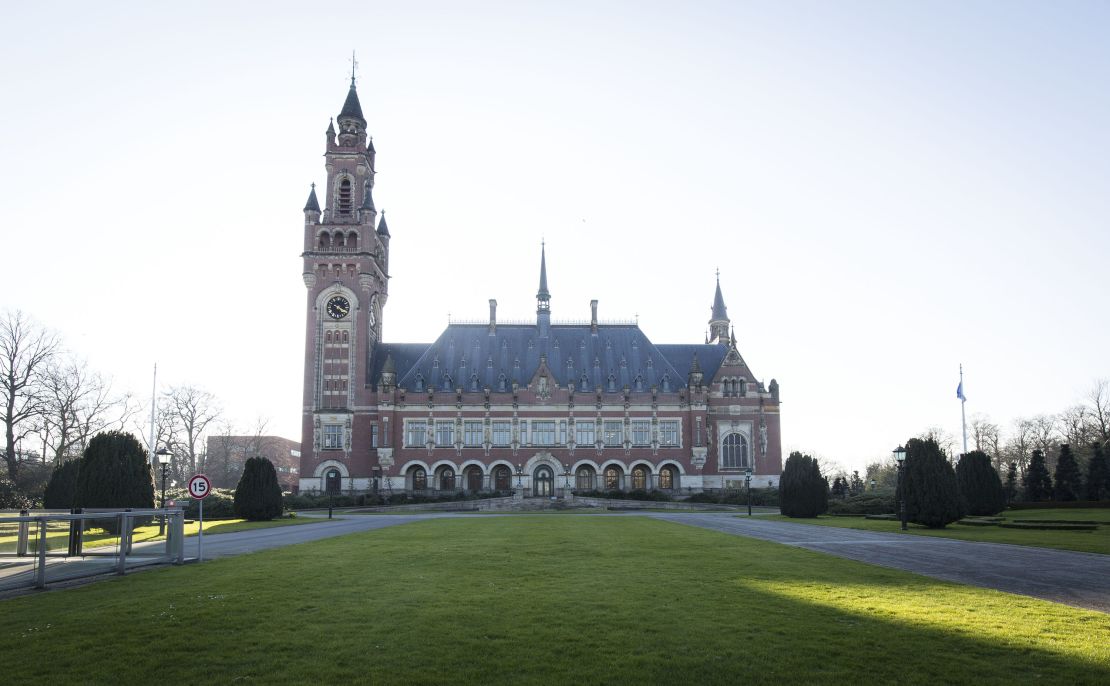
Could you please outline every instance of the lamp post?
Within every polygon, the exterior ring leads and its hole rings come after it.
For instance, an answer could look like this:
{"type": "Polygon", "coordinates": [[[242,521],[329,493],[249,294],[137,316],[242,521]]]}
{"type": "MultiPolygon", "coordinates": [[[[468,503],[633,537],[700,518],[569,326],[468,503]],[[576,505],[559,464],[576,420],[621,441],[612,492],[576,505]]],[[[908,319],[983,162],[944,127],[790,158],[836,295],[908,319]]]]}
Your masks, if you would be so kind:
{"type": "Polygon", "coordinates": [[[518,488],[522,488],[522,464],[518,463],[517,468],[517,475],[518,479],[517,486],[518,488]]]}
{"type": "Polygon", "coordinates": [[[570,486],[569,480],[570,472],[570,468],[569,463],[564,463],[564,470],[565,482],[564,486],[565,490],[569,490],[570,486]]]}
{"type": "MultiPolygon", "coordinates": [[[[167,473],[167,469],[171,460],[171,454],[164,446],[155,453],[156,459],[161,468],[161,509],[165,510],[165,496],[167,473]]],[[[163,535],[165,532],[166,519],[164,513],[160,519],[159,531],[159,535],[163,535]]]]}
{"type": "Polygon", "coordinates": [[[752,470],[750,467],[745,470],[746,487],[747,495],[748,516],[751,517],[752,515],[752,509],[751,494],[750,483],[752,475],[752,470]]]}
{"type": "Polygon", "coordinates": [[[898,485],[901,527],[903,531],[907,530],[907,523],[906,500],[904,489],[903,478],[904,463],[906,456],[906,452],[904,447],[900,446],[893,451],[893,455],[897,465],[898,485]]]}
{"type": "Polygon", "coordinates": [[[870,486],[872,491],[874,491],[876,487],[876,481],[873,477],[870,481],[870,486]]]}

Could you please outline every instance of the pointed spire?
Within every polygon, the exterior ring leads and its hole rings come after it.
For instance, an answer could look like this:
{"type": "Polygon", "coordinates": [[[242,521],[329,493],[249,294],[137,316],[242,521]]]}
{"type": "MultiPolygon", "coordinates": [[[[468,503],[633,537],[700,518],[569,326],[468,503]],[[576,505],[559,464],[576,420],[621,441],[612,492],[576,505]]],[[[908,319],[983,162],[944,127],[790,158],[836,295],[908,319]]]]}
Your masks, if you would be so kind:
{"type": "Polygon", "coordinates": [[[384,208],[381,212],[381,217],[378,224],[377,231],[378,234],[387,237],[391,236],[390,235],[386,221],[384,208]]]}
{"type": "Polygon", "coordinates": [[[541,265],[539,289],[537,296],[537,300],[550,300],[550,294],[548,289],[546,268],[545,251],[545,243],[541,242],[541,265]]]}
{"type": "Polygon", "coordinates": [[[362,127],[366,127],[366,121],[363,115],[353,76],[350,88],[341,110],[337,118],[340,123],[345,119],[352,119],[359,123],[362,127]]]}
{"type": "Polygon", "coordinates": [[[305,212],[313,211],[314,212],[319,212],[321,211],[315,190],[315,183],[312,183],[309,197],[304,208],[305,212]]]}
{"type": "Polygon", "coordinates": [[[326,132],[329,136],[335,136],[336,132],[334,125],[334,119],[330,117],[329,122],[329,126],[326,132]]]}
{"type": "Polygon", "coordinates": [[[716,287],[712,309],[712,320],[717,321],[728,320],[727,309],[724,302],[719,279],[719,268],[717,271],[717,280],[716,287]]]}
{"type": "Polygon", "coordinates": [[[382,371],[386,373],[395,373],[396,370],[394,361],[392,357],[391,353],[387,353],[387,357],[383,365],[382,371]]]}
{"type": "Polygon", "coordinates": [[[695,352],[692,359],[691,368],[691,373],[701,373],[701,370],[697,355],[695,352]]]}
{"type": "Polygon", "coordinates": [[[367,152],[372,154],[376,154],[376,150],[373,143],[373,138],[371,135],[368,142],[367,152]]]}

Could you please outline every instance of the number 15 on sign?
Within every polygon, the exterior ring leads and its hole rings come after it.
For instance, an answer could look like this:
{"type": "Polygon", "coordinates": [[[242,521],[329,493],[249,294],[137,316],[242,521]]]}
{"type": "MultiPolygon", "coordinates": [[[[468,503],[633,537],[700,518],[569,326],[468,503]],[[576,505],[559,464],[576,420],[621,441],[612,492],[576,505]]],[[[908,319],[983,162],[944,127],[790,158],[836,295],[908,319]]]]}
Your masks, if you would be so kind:
{"type": "Polygon", "coordinates": [[[205,498],[210,494],[211,488],[211,483],[207,476],[203,474],[196,474],[188,481],[188,492],[190,496],[198,501],[198,508],[199,512],[198,521],[198,561],[203,561],[203,503],[205,498]]]}

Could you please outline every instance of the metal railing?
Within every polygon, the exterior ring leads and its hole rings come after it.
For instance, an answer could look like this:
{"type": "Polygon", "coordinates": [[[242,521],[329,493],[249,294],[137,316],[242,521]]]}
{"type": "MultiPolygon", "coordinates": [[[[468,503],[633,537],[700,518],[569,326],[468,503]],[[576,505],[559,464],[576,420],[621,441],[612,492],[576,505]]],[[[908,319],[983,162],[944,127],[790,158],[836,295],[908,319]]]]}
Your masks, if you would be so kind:
{"type": "Polygon", "coordinates": [[[29,587],[43,588],[49,583],[109,573],[124,574],[130,568],[151,564],[184,562],[184,512],[179,507],[169,509],[87,510],[72,513],[63,511],[0,511],[0,591],[29,587]]]}

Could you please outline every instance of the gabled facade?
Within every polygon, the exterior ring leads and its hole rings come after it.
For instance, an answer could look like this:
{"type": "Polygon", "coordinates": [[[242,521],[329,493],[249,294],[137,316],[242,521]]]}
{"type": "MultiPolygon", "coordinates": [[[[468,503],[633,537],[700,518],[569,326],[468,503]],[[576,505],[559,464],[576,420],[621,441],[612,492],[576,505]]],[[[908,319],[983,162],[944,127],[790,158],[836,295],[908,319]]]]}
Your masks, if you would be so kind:
{"type": "Polygon", "coordinates": [[[388,295],[390,232],[372,199],[376,157],[353,81],[338,119],[339,131],[329,124],[326,141],[327,182],[323,204],[313,187],[304,211],[304,282],[307,288],[304,392],[300,489],[308,492],[394,491],[524,491],[527,495],[549,497],[567,491],[657,489],[680,491],[739,487],[750,469],[754,487],[777,484],[782,465],[777,380],[764,387],[739,354],[718,278],[705,344],[654,345],[635,322],[600,322],[597,301],[591,301],[589,321],[563,324],[552,320],[545,247],[542,252],[535,324],[498,324],[493,299],[488,322],[453,323],[431,344],[392,344],[381,341],[383,311],[388,295]]]}

